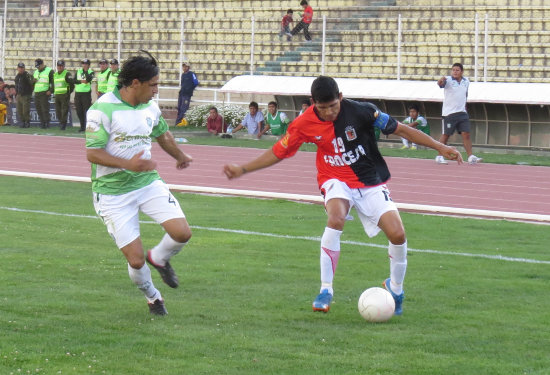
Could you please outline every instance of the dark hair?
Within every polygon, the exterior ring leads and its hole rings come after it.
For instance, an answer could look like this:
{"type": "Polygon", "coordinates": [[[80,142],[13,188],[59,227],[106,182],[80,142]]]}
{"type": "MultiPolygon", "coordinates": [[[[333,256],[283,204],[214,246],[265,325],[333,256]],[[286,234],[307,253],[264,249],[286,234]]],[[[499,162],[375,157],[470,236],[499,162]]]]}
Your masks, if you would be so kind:
{"type": "Polygon", "coordinates": [[[274,105],[275,107],[279,107],[278,106],[277,102],[273,101],[271,101],[268,103],[268,107],[270,105],[274,105]]]}
{"type": "Polygon", "coordinates": [[[326,103],[334,100],[339,98],[340,91],[336,82],[333,78],[326,76],[320,76],[314,80],[311,87],[311,95],[313,102],[320,103],[326,103]]]}
{"type": "Polygon", "coordinates": [[[419,107],[417,104],[413,104],[408,107],[409,111],[412,110],[417,110],[415,111],[420,112],[419,107]]]}
{"type": "Polygon", "coordinates": [[[254,107],[257,111],[258,109],[258,103],[254,101],[251,101],[249,105],[249,107],[254,107]]]}
{"type": "Polygon", "coordinates": [[[300,3],[301,6],[305,5],[309,5],[308,4],[307,0],[302,0],[300,3]]]}
{"type": "Polygon", "coordinates": [[[464,69],[462,64],[457,62],[458,63],[454,63],[452,66],[453,68],[455,67],[459,67],[462,72],[464,69]]]}
{"type": "Polygon", "coordinates": [[[209,109],[209,112],[211,110],[215,110],[216,113],[218,113],[218,111],[216,107],[215,106],[211,106],[209,109]]]}
{"type": "Polygon", "coordinates": [[[293,10],[292,9],[288,9],[287,12],[287,14],[293,14],[293,10]]]}
{"type": "Polygon", "coordinates": [[[3,78],[1,77],[0,76],[0,81],[3,82],[4,82],[3,78]]]}
{"type": "Polygon", "coordinates": [[[119,86],[127,87],[131,85],[133,80],[137,79],[141,82],[145,82],[150,80],[159,74],[159,69],[157,65],[157,61],[155,59],[149,52],[142,50],[138,51],[148,55],[150,57],[139,56],[135,56],[125,61],[118,78],[118,84],[119,86]]]}
{"type": "Polygon", "coordinates": [[[312,105],[311,104],[311,100],[309,99],[305,99],[302,101],[302,105],[304,105],[304,104],[308,106],[312,105]]]}

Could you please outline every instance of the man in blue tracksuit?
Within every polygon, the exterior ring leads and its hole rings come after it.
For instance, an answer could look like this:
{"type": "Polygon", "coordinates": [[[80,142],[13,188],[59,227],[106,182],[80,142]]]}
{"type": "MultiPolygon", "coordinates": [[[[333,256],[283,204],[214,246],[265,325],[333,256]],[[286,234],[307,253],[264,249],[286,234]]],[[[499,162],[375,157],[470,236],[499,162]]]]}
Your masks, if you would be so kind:
{"type": "Polygon", "coordinates": [[[199,82],[194,72],[190,71],[190,67],[189,62],[186,61],[182,63],[182,67],[183,73],[181,74],[180,85],[180,89],[178,99],[178,112],[176,121],[176,125],[180,123],[184,117],[186,112],[189,108],[190,103],[193,92],[195,88],[199,83],[199,82]]]}

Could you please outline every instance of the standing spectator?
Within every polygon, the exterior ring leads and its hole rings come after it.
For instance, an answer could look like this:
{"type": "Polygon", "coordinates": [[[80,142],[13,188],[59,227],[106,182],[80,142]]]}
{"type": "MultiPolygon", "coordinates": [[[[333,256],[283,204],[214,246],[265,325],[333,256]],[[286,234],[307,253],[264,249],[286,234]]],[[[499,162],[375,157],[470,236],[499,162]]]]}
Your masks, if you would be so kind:
{"type": "Polygon", "coordinates": [[[65,130],[67,125],[70,100],[70,95],[74,88],[74,81],[70,73],[65,68],[65,63],[63,60],[59,60],[56,65],[57,69],[56,73],[54,73],[54,87],[55,103],[56,115],[60,123],[60,130],[65,130]]]}
{"type": "Polygon", "coordinates": [[[110,68],[107,83],[107,92],[113,92],[116,87],[117,87],[118,83],[118,77],[120,73],[119,64],[118,60],[114,58],[110,60],[110,68]]]}
{"type": "MultiPolygon", "coordinates": [[[[78,7],[79,0],[73,0],[73,7],[78,7]]],[[[81,6],[84,7],[85,7],[86,3],[86,0],[81,0],[81,6]]]]}
{"type": "Polygon", "coordinates": [[[311,88],[312,106],[301,116],[291,123],[285,136],[270,149],[251,161],[241,165],[228,164],[222,169],[229,179],[237,178],[247,173],[266,168],[294,155],[304,142],[314,142],[317,146],[316,168],[318,184],[324,198],[327,220],[320,244],[320,268],[321,280],[320,293],[312,303],[313,311],[329,312],[333,294],[333,281],[340,254],[340,240],[350,209],[355,207],[366,234],[372,238],[382,230],[389,241],[388,250],[391,276],[382,283],[395,299],[395,315],[401,315],[404,296],[403,286],[407,265],[407,240],[401,217],[386,185],[390,177],[390,172],[374,140],[374,127],[380,128],[384,134],[395,134],[435,149],[450,158],[463,162],[460,153],[455,149],[439,143],[421,132],[399,123],[370,103],[361,103],[343,98],[335,80],[323,75],[314,80],[311,88]]]}
{"type": "Polygon", "coordinates": [[[75,94],[74,101],[77,113],[80,123],[80,128],[79,132],[84,132],[86,125],[86,114],[91,105],[92,100],[91,97],[91,82],[94,77],[94,73],[92,69],[90,69],[90,59],[84,59],[81,61],[82,67],[76,72],[75,79],[75,94]]]}
{"type": "Polygon", "coordinates": [[[31,99],[33,88],[33,82],[32,77],[29,72],[25,70],[25,64],[21,61],[17,66],[17,74],[15,78],[16,96],[16,110],[20,125],[21,128],[30,128],[30,113],[31,99]]]}
{"type": "Polygon", "coordinates": [[[242,121],[243,122],[233,129],[233,133],[236,133],[244,127],[246,127],[248,134],[253,135],[257,135],[264,126],[264,117],[262,113],[258,109],[258,102],[252,101],[249,105],[249,112],[242,121]]]}
{"type": "Polygon", "coordinates": [[[313,11],[312,7],[308,4],[307,0],[301,0],[300,4],[304,10],[301,21],[293,28],[291,32],[287,34],[290,38],[295,35],[303,29],[304,33],[304,37],[307,42],[311,42],[312,39],[310,35],[308,30],[313,18],[313,11]]]}
{"type": "Polygon", "coordinates": [[[164,282],[173,288],[177,288],[180,282],[170,263],[171,258],[182,250],[191,237],[191,230],[178,201],[170,192],[156,170],[157,163],[151,156],[153,138],[159,146],[176,161],[175,167],[180,170],[189,166],[193,159],[179,148],[165,121],[157,104],[150,99],[158,92],[159,70],[155,59],[141,56],[135,56],[126,61],[119,76],[121,85],[115,92],[104,95],[88,111],[89,120],[86,131],[86,152],[88,161],[92,164],[92,187],[94,208],[106,225],[107,230],[126,259],[129,277],[146,298],[150,313],[156,315],[167,315],[161,292],[154,286],[148,263],[158,270],[164,282]],[[158,245],[149,250],[145,258],[140,231],[139,214],[140,210],[162,226],[165,232],[158,245]],[[128,133],[128,136],[115,136],[128,133]]]}
{"type": "Polygon", "coordinates": [[[4,82],[3,78],[0,77],[0,126],[3,126],[6,122],[6,117],[8,110],[9,102],[8,98],[9,92],[9,88],[4,82]],[[5,89],[7,88],[7,94],[5,90],[5,89]]]}
{"type": "Polygon", "coordinates": [[[194,72],[190,71],[190,63],[186,61],[182,63],[183,74],[181,74],[180,83],[180,89],[178,99],[178,112],[176,122],[177,126],[183,119],[187,110],[189,109],[191,98],[193,94],[194,89],[200,84],[194,72]]]}
{"type": "Polygon", "coordinates": [[[225,131],[227,129],[226,128],[223,117],[219,114],[217,108],[213,105],[209,110],[209,115],[207,118],[207,128],[208,132],[216,135],[225,131]]]}
{"type": "MultiPolygon", "coordinates": [[[[427,121],[424,117],[419,115],[419,107],[414,104],[409,107],[409,116],[403,122],[403,123],[419,130],[428,135],[430,135],[430,128],[427,121]]],[[[411,150],[416,150],[417,148],[415,143],[410,142],[405,138],[401,138],[403,145],[400,149],[406,149],[410,147],[411,150]]]]}
{"type": "Polygon", "coordinates": [[[286,35],[287,37],[287,41],[291,41],[291,36],[288,36],[289,33],[290,35],[290,25],[293,21],[292,17],[293,15],[293,11],[292,9],[288,9],[286,15],[282,18],[280,31],[278,35],[280,40],[281,40],[283,35],[286,35]]]}
{"type": "Polygon", "coordinates": [[[50,107],[49,102],[54,86],[53,78],[54,72],[50,67],[45,66],[43,59],[35,59],[35,65],[36,69],[33,75],[34,89],[35,105],[40,121],[40,126],[43,130],[49,127],[50,117],[50,107]]]}
{"type": "Polygon", "coordinates": [[[108,78],[110,73],[108,61],[105,59],[101,59],[99,62],[100,71],[97,76],[97,95],[98,99],[100,97],[107,92],[108,92],[108,78]]]}
{"type": "MultiPolygon", "coordinates": [[[[472,144],[470,136],[470,128],[471,126],[468,114],[466,110],[466,106],[469,84],[469,80],[463,76],[463,65],[460,63],[453,64],[450,76],[443,76],[437,82],[440,88],[444,88],[444,97],[442,109],[442,114],[443,118],[442,123],[443,127],[441,136],[439,141],[444,144],[447,144],[449,138],[456,130],[462,137],[464,147],[468,156],[468,164],[477,164],[483,160],[472,154],[472,144]]],[[[438,164],[447,164],[447,162],[440,153],[435,159],[438,164]]]]}
{"type": "Polygon", "coordinates": [[[274,135],[280,136],[285,134],[288,126],[289,120],[285,113],[278,111],[278,104],[274,101],[268,102],[268,112],[266,118],[266,126],[259,132],[258,137],[259,138],[268,131],[271,130],[271,133],[274,135]]]}

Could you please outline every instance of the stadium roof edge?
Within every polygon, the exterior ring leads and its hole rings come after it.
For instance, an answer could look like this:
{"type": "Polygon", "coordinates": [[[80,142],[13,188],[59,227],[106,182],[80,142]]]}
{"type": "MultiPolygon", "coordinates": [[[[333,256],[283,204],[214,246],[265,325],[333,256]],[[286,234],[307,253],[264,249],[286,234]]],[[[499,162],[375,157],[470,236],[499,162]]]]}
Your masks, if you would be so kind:
{"type": "MultiPolygon", "coordinates": [[[[443,91],[436,85],[436,80],[432,81],[384,80],[344,78],[335,78],[344,97],[356,99],[407,100],[437,102],[443,102],[443,91]]],[[[471,82],[468,97],[468,102],[516,104],[550,105],[550,84],[544,83],[508,83],[486,82],[471,82]]],[[[296,96],[309,96],[311,84],[315,77],[298,77],[255,75],[243,75],[232,78],[221,88],[221,92],[230,93],[296,96]]]]}

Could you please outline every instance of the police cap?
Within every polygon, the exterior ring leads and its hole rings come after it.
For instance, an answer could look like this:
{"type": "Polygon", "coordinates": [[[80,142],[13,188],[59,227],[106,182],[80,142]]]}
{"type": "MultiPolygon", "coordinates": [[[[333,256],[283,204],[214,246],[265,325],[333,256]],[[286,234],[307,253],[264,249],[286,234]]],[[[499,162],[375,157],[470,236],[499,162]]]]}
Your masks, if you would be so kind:
{"type": "Polygon", "coordinates": [[[117,59],[114,58],[110,60],[110,64],[113,65],[118,65],[119,63],[117,59]]]}
{"type": "Polygon", "coordinates": [[[85,58],[81,60],[82,65],[83,64],[87,64],[90,65],[91,63],[89,59],[85,58]]]}
{"type": "Polygon", "coordinates": [[[59,66],[65,66],[65,64],[64,60],[58,60],[56,65],[59,66]]]}
{"type": "Polygon", "coordinates": [[[18,68],[25,68],[25,64],[23,62],[19,62],[17,65],[18,68]]]}
{"type": "Polygon", "coordinates": [[[101,59],[100,61],[99,59],[99,64],[108,64],[108,61],[105,59],[101,59]]]}
{"type": "Polygon", "coordinates": [[[35,67],[37,68],[45,62],[41,59],[36,59],[35,62],[35,67]]]}

